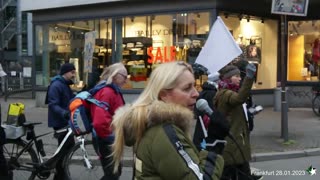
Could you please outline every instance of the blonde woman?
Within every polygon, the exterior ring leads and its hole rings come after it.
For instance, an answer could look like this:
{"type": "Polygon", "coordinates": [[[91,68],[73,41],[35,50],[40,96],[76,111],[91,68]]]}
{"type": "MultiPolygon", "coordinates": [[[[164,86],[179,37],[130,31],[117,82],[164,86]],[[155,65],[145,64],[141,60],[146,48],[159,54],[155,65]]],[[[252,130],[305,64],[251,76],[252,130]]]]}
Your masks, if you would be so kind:
{"type": "Polygon", "coordinates": [[[196,100],[199,94],[195,88],[195,80],[191,66],[181,61],[177,62],[172,62],[159,65],[152,73],[148,83],[143,92],[132,105],[123,107],[117,110],[112,123],[115,134],[115,140],[113,146],[113,154],[115,165],[115,172],[117,172],[125,146],[134,146],[135,159],[134,160],[134,179],[166,179],[170,180],[177,179],[219,179],[222,172],[224,163],[222,157],[213,151],[207,150],[198,151],[192,142],[190,134],[190,124],[193,120],[193,115],[192,111],[196,103],[196,100]]]}
{"type": "Polygon", "coordinates": [[[117,109],[125,104],[122,93],[120,92],[120,88],[126,83],[127,77],[127,71],[122,63],[117,63],[105,68],[101,75],[101,81],[98,83],[105,83],[108,85],[98,91],[94,96],[98,100],[109,104],[109,110],[107,111],[103,108],[94,105],[90,107],[93,121],[93,126],[97,134],[97,139],[93,139],[97,143],[93,143],[98,145],[98,149],[96,149],[100,157],[100,159],[104,172],[104,176],[100,179],[109,179],[107,180],[119,179],[120,173],[113,173],[113,169],[114,167],[112,163],[112,157],[110,157],[112,151],[110,146],[114,140],[114,135],[111,128],[112,117],[117,109]]]}

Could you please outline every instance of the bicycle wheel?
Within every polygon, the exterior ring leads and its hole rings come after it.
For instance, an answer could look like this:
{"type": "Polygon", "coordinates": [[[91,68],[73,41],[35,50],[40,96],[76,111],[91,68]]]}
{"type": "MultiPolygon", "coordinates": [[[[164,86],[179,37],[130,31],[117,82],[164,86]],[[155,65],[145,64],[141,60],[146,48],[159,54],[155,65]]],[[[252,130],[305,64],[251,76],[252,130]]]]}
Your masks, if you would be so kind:
{"type": "Polygon", "coordinates": [[[13,139],[7,139],[5,144],[3,146],[3,152],[9,166],[9,169],[12,170],[13,174],[13,180],[21,180],[25,179],[32,180],[34,179],[36,174],[32,171],[34,170],[33,165],[27,163],[38,163],[38,159],[36,153],[33,148],[30,148],[24,151],[21,155],[21,156],[17,157],[18,153],[25,147],[27,143],[20,139],[11,140],[13,139]]]}
{"type": "Polygon", "coordinates": [[[81,148],[80,146],[80,142],[76,143],[76,145],[70,150],[65,158],[64,162],[64,166],[66,174],[68,175],[69,179],[75,180],[100,179],[103,175],[103,171],[99,158],[96,153],[93,146],[92,141],[85,141],[85,149],[88,154],[89,159],[90,163],[92,166],[91,168],[87,167],[87,165],[86,161],[84,157],[84,153],[81,148]]]}
{"type": "Polygon", "coordinates": [[[320,116],[320,111],[319,113],[320,108],[319,110],[320,106],[320,96],[318,95],[314,97],[312,101],[312,109],[314,113],[318,116],[320,116]]]}

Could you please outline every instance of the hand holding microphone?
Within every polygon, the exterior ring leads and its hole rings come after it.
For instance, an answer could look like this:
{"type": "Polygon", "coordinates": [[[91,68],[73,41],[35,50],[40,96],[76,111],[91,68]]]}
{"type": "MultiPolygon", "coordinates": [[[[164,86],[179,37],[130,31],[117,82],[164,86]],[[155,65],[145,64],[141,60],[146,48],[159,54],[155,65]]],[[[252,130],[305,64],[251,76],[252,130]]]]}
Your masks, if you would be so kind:
{"type": "MultiPolygon", "coordinates": [[[[208,143],[212,143],[216,141],[217,140],[224,140],[224,139],[229,133],[230,127],[228,122],[225,117],[222,113],[217,111],[213,112],[211,108],[209,106],[206,100],[202,99],[199,99],[196,104],[196,108],[201,111],[208,115],[210,118],[210,122],[208,128],[208,137],[206,138],[206,142],[208,143]]],[[[224,147],[218,147],[219,151],[217,152],[217,148],[212,149],[215,150],[215,151],[220,154],[223,148],[224,147]]]]}

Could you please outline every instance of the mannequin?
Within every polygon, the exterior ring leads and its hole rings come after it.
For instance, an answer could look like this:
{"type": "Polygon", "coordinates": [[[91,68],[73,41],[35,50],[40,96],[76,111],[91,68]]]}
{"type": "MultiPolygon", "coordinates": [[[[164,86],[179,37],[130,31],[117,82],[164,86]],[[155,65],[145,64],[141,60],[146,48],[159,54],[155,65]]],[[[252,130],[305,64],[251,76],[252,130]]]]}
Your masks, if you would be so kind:
{"type": "Polygon", "coordinates": [[[259,48],[256,44],[256,40],[254,39],[250,39],[250,44],[246,47],[247,53],[247,57],[248,61],[253,61],[257,63],[258,64],[262,63],[261,62],[261,51],[260,46],[259,48]]]}
{"type": "MultiPolygon", "coordinates": [[[[254,64],[256,67],[256,73],[258,76],[258,69],[261,62],[261,51],[260,46],[259,48],[256,44],[256,39],[251,38],[250,41],[249,45],[246,48],[247,58],[248,62],[254,64]]],[[[257,75],[256,77],[255,81],[256,83],[257,75]]]]}

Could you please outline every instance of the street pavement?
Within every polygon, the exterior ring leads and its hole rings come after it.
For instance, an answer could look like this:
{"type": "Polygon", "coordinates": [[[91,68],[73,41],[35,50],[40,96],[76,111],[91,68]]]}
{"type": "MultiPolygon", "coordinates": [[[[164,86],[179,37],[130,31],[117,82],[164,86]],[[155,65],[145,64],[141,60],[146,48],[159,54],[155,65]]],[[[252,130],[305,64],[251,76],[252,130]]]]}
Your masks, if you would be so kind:
{"type": "MultiPolygon", "coordinates": [[[[252,162],[266,161],[271,160],[304,157],[309,156],[320,155],[320,118],[313,114],[311,108],[290,108],[288,114],[288,133],[289,141],[285,142],[281,137],[281,112],[275,112],[272,107],[265,107],[263,111],[256,115],[254,122],[255,122],[254,130],[251,134],[252,158],[253,156],[252,162]]],[[[43,108],[35,107],[35,100],[31,99],[21,99],[9,98],[6,103],[2,97],[0,101],[2,109],[2,121],[4,122],[7,117],[8,104],[11,103],[20,102],[25,104],[25,113],[27,121],[32,122],[41,122],[44,123],[35,127],[36,134],[40,134],[52,131],[53,130],[47,127],[47,116],[48,108],[43,108]]],[[[43,140],[47,154],[53,154],[58,144],[51,134],[44,137],[43,140]]],[[[126,147],[124,155],[124,166],[132,166],[132,152],[130,147],[126,147]]]]}

